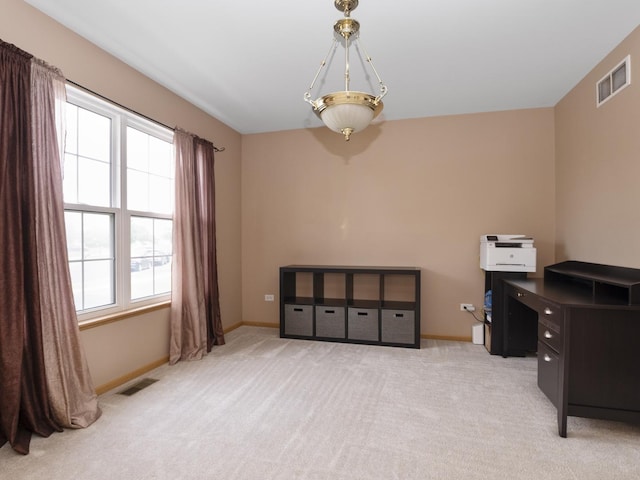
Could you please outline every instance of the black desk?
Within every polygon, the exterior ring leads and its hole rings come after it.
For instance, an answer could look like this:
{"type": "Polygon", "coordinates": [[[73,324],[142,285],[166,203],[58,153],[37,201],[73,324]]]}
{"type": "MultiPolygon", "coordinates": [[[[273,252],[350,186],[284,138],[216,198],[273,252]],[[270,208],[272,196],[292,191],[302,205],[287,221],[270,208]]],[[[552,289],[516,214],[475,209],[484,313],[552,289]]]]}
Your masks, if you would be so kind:
{"type": "Polygon", "coordinates": [[[528,322],[533,314],[537,319],[538,386],[556,407],[559,436],[567,436],[567,416],[575,416],[635,422],[640,421],[640,270],[581,262],[569,261],[546,267],[543,279],[506,280],[503,299],[507,320],[504,324],[504,337],[509,338],[509,324],[522,321],[528,322]]]}

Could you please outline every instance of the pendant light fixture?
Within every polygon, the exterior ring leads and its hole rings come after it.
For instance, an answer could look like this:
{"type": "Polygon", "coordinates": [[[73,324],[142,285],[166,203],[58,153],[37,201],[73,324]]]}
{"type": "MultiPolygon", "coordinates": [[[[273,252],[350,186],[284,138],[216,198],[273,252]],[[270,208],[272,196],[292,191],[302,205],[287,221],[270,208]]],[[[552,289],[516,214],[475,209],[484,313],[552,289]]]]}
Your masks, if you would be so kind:
{"type": "Polygon", "coordinates": [[[359,40],[360,23],[350,17],[351,13],[358,5],[358,0],[334,0],[334,6],[344,14],[344,18],[338,20],[334,25],[335,34],[329,52],[322,62],[308,90],[304,95],[304,99],[312,105],[314,111],[329,129],[344,135],[347,142],[353,133],[358,132],[366,128],[370,123],[383,109],[382,98],[387,94],[387,87],[382,81],[375,68],[372,61],[359,40]],[[311,92],[329,56],[336,48],[339,43],[343,43],[345,50],[345,69],[344,74],[345,90],[329,93],[312,101],[311,92]],[[372,94],[350,90],[350,48],[353,44],[357,44],[357,53],[363,52],[367,63],[371,68],[377,79],[380,87],[380,94],[376,96],[372,94]]]}

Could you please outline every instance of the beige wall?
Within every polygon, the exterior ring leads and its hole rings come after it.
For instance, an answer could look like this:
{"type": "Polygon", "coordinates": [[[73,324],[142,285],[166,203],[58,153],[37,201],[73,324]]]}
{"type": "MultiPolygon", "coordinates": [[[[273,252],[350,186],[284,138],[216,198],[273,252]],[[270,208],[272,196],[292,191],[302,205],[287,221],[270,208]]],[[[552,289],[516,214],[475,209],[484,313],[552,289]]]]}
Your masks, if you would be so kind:
{"type": "Polygon", "coordinates": [[[638,249],[640,245],[640,101],[640,29],[639,27],[599,64],[556,106],[557,252],[558,260],[571,259],[640,268],[640,257],[638,249]],[[595,84],[630,53],[631,53],[632,84],[596,109],[595,84]]]}
{"type": "Polygon", "coordinates": [[[87,355],[94,384],[102,391],[118,385],[136,375],[141,373],[166,361],[168,356],[169,332],[169,307],[160,310],[135,316],[130,318],[83,330],[81,336],[84,348],[87,355]]]}
{"type": "Polygon", "coordinates": [[[482,305],[484,280],[479,265],[479,236],[484,233],[528,234],[535,237],[539,267],[553,262],[555,233],[554,126],[553,109],[548,108],[388,122],[370,128],[345,143],[342,137],[323,128],[242,136],[242,233],[243,319],[250,322],[278,323],[278,304],[263,301],[266,293],[279,294],[278,266],[290,264],[323,264],[417,266],[422,269],[422,335],[470,338],[473,320],[468,313],[458,311],[460,302],[482,305]]]}
{"type": "MultiPolygon", "coordinates": [[[[218,250],[222,319],[226,328],[241,322],[240,225],[240,167],[241,145],[240,134],[211,117],[52,20],[21,0],[0,0],[0,38],[60,68],[67,78],[134,110],[170,126],[177,125],[225,147],[225,152],[216,155],[216,187],[218,250]]],[[[168,308],[148,314],[136,316],[114,323],[82,331],[81,337],[84,344],[91,372],[96,386],[105,384],[155,362],[168,355],[168,308]]]]}

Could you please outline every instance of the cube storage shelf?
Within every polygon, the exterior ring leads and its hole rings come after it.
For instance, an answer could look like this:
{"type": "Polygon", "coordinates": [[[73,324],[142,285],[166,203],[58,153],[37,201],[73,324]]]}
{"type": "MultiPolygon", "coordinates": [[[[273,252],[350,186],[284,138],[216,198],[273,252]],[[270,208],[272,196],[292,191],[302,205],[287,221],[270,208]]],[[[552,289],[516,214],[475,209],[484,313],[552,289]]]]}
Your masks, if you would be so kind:
{"type": "Polygon", "coordinates": [[[416,267],[371,267],[290,265],[280,268],[280,337],[415,348],[420,348],[420,269],[416,267]]]}

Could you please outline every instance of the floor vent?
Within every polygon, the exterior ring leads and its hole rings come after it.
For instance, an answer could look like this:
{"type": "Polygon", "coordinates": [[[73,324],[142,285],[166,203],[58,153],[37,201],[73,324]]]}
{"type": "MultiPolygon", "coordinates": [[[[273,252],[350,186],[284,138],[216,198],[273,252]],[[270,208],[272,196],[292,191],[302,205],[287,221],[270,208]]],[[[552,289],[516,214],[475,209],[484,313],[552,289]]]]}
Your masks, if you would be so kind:
{"type": "Polygon", "coordinates": [[[131,396],[158,381],[157,379],[145,378],[124,390],[118,393],[124,395],[131,396]]]}
{"type": "Polygon", "coordinates": [[[611,98],[620,91],[630,84],[631,80],[631,75],[630,56],[627,56],[624,60],[617,65],[598,82],[596,86],[597,104],[598,107],[611,98]]]}

